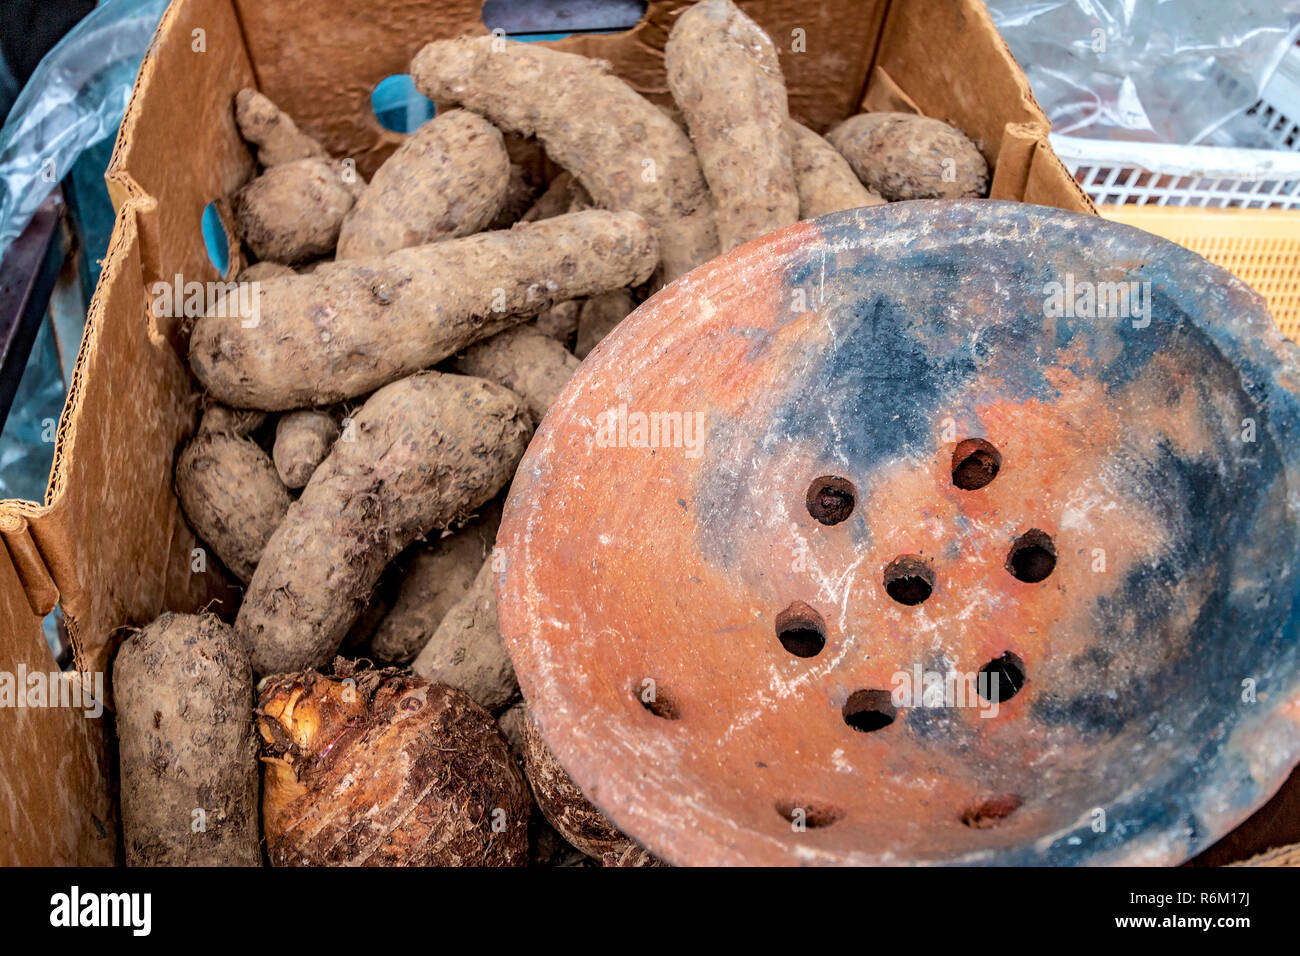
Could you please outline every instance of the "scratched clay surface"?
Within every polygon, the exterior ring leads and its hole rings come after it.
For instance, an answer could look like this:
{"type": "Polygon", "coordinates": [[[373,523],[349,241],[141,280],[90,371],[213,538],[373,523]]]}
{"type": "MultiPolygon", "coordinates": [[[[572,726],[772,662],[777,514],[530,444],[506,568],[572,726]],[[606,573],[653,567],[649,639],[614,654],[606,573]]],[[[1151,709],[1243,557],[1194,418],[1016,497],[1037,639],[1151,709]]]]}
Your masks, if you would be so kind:
{"type": "Polygon", "coordinates": [[[630,836],[670,863],[1178,863],[1214,841],[1269,797],[1300,757],[1300,656],[1296,626],[1300,355],[1276,331],[1259,298],[1231,276],[1171,243],[1095,218],[1014,203],[931,200],[852,211],[797,225],[746,245],[675,282],[642,306],[590,355],[541,426],[517,474],[499,535],[509,566],[499,593],[500,628],[545,741],[590,799],[630,836]],[[888,701],[858,692],[900,688],[899,672],[969,675],[1003,661],[1004,699],[888,701]],[[1051,282],[1139,284],[1130,318],[1045,314],[1051,282]],[[701,413],[702,445],[637,442],[634,413],[701,413]],[[958,440],[986,439],[1002,458],[995,479],[974,491],[954,486],[953,453],[958,440]],[[827,526],[810,516],[808,489],[822,475],[846,480],[855,496],[848,519],[827,526]],[[1045,535],[1056,562],[1042,581],[1018,580],[1008,555],[1030,529],[1045,535]],[[899,556],[915,556],[931,590],[921,603],[902,604],[884,587],[885,568],[899,556]],[[601,413],[626,405],[627,441],[602,429],[601,413]]]}

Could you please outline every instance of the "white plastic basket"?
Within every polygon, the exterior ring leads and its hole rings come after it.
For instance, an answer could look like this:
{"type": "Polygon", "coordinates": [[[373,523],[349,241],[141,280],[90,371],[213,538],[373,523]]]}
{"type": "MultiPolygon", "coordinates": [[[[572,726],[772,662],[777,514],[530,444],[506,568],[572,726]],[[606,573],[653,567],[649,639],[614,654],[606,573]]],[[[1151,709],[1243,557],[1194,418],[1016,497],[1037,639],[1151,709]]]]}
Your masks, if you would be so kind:
{"type": "Polygon", "coordinates": [[[1241,149],[1100,140],[1052,134],[1050,143],[1083,188],[1098,205],[1146,205],[1283,210],[1300,209],[1300,48],[1292,47],[1282,60],[1258,102],[1249,110],[1276,148],[1272,149],[1241,149]]]}

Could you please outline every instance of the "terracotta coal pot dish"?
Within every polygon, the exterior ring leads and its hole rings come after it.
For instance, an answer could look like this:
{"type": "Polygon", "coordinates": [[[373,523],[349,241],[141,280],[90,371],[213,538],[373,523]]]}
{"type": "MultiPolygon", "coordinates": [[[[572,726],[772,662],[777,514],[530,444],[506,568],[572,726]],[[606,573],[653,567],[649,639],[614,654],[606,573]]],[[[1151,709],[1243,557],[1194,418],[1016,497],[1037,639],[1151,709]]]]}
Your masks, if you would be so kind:
{"type": "Polygon", "coordinates": [[[1260,299],[1238,280],[1185,249],[1129,227],[1047,208],[1000,202],[927,200],[856,210],[797,225],[747,244],[671,284],[636,311],[587,359],[541,426],[517,474],[501,528],[500,627],[542,737],[587,796],[626,833],[672,864],[1175,864],[1203,849],[1265,802],[1300,758],[1300,659],[1296,609],[1300,491],[1300,351],[1278,333],[1260,299]]]}

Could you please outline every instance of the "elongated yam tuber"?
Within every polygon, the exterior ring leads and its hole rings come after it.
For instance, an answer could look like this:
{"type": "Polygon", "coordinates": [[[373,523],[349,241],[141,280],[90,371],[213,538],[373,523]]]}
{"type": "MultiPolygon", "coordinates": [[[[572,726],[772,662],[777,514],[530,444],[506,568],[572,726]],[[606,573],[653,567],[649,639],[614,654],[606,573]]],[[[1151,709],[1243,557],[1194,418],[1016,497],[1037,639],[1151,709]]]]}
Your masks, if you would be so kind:
{"type": "Polygon", "coordinates": [[[525,765],[526,773],[535,801],[550,824],[572,845],[592,858],[599,860],[607,853],[620,854],[638,845],[616,828],[611,821],[586,798],[545,744],[532,718],[528,716],[524,721],[525,765]]]}
{"type": "Polygon", "coordinates": [[[190,366],[212,394],[234,406],[279,410],[320,405],[355,396],[434,364],[473,343],[560,301],[634,284],[648,278],[659,255],[652,229],[636,214],[590,210],[513,228],[396,252],[380,259],[334,263],[317,274],[261,282],[258,300],[232,316],[207,315],[197,321],[190,343],[190,366]]]}
{"type": "Polygon", "coordinates": [[[989,176],[987,164],[974,143],[959,130],[936,119],[904,113],[879,112],[854,115],[828,132],[826,139],[845,157],[860,180],[888,201],[936,198],[983,198],[988,192],[989,176]]]}
{"type": "Polygon", "coordinates": [[[635,307],[630,291],[626,289],[619,289],[588,298],[584,301],[579,316],[574,354],[582,361],[635,307]]]}
{"type": "Polygon", "coordinates": [[[512,162],[505,194],[501,207],[486,227],[487,230],[507,229],[522,219],[538,197],[539,186],[533,179],[531,173],[519,164],[512,162]]]}
{"type": "Polygon", "coordinates": [[[459,690],[393,671],[357,670],[341,660],[332,679],[311,671],[274,678],[262,689],[257,720],[264,744],[263,816],[268,854],[274,866],[521,866],[527,864],[530,805],[524,780],[491,716],[459,690]]]}
{"type": "Polygon", "coordinates": [[[557,341],[535,329],[527,327],[514,327],[472,345],[454,360],[453,366],[459,372],[496,382],[523,398],[535,423],[539,423],[580,364],[579,360],[557,341]]]}
{"type": "Polygon", "coordinates": [[[287,489],[298,489],[305,486],[340,434],[339,426],[330,414],[317,410],[300,410],[283,414],[277,423],[272,456],[277,473],[287,489]]]}
{"type": "Polygon", "coordinates": [[[658,233],[664,278],[669,281],[713,257],[718,251],[711,199],[690,141],[669,118],[607,69],[609,64],[524,43],[507,42],[502,50],[493,50],[498,38],[484,36],[434,42],[422,48],[410,67],[419,89],[436,101],[453,101],[484,115],[505,130],[536,135],[551,158],[575,176],[601,208],[632,211],[642,215],[658,233]]]}
{"type": "Polygon", "coordinates": [[[510,161],[500,132],[486,120],[463,109],[442,113],[419,128],[379,168],[342,223],[335,260],[354,259],[378,256],[400,249],[480,232],[502,208],[510,178],[510,161]]]}
{"type": "Polygon", "coordinates": [[[198,432],[219,432],[244,437],[251,435],[265,423],[267,416],[265,412],[246,409],[234,409],[216,402],[210,402],[204,410],[198,426],[198,432]]]}
{"type": "Polygon", "coordinates": [[[729,0],[704,0],[682,11],[671,31],[664,52],[669,89],[685,117],[704,175],[713,196],[720,251],[725,252],[751,239],[799,220],[799,202],[792,165],[786,90],[775,48],[764,31],[729,0]]]}
{"type": "Polygon", "coordinates": [[[295,270],[291,267],[278,262],[264,261],[246,267],[238,274],[236,282],[259,282],[268,279],[296,275],[295,270]]]}
{"type": "Polygon", "coordinates": [[[592,206],[591,198],[584,187],[567,171],[561,171],[550,183],[545,190],[522,216],[522,221],[529,222],[550,218],[592,206]]]}
{"type": "Polygon", "coordinates": [[[233,194],[232,205],[238,233],[259,259],[286,264],[298,263],[329,254],[334,250],[345,214],[353,207],[353,194],[329,160],[305,159],[272,167],[233,194]]]}
{"type": "Polygon", "coordinates": [[[337,441],[267,544],[236,621],[236,629],[252,648],[254,669],[262,676],[328,663],[368,599],[384,567],[411,542],[433,530],[446,527],[491,500],[510,479],[530,436],[527,411],[516,396],[493,383],[463,376],[426,372],[403,379],[376,391],[353,417],[354,441],[337,441]]]}
{"type": "Polygon", "coordinates": [[[512,664],[498,633],[496,589],[498,575],[489,556],[483,563],[470,589],[446,615],[429,641],[415,659],[412,669],[416,675],[458,687],[489,711],[495,711],[507,705],[519,692],[512,664]]]}
{"type": "Polygon", "coordinates": [[[425,647],[445,616],[468,592],[480,568],[492,549],[500,516],[500,506],[491,502],[480,515],[455,532],[444,536],[417,551],[402,577],[396,598],[390,610],[378,623],[371,640],[372,653],[380,661],[397,664],[407,664],[425,647]]]}
{"type": "Polygon", "coordinates": [[[303,159],[328,158],[326,151],[316,139],[300,131],[291,117],[280,109],[266,96],[255,90],[246,88],[236,93],[235,104],[236,122],[242,137],[257,148],[257,159],[262,166],[267,168],[303,159]]]}
{"type": "Polygon", "coordinates": [[[232,431],[203,430],[187,444],[178,459],[175,470],[175,489],[186,518],[194,531],[215,553],[236,578],[243,582],[250,580],[268,541],[285,516],[290,504],[290,497],[269,456],[254,442],[232,431]]]}
{"type": "Polygon", "coordinates": [[[576,332],[584,299],[572,299],[557,304],[539,314],[530,326],[540,333],[565,347],[572,341],[576,332]]]}
{"type": "Polygon", "coordinates": [[[861,182],[845,158],[825,139],[792,119],[788,124],[792,145],[792,158],[799,197],[799,219],[810,219],[847,209],[884,204],[884,199],[861,182]]]}
{"type": "Polygon", "coordinates": [[[229,627],[213,615],[185,615],[166,613],[125,640],[113,663],[113,685],[117,709],[123,835],[128,866],[261,866],[258,822],[257,742],[253,724],[253,678],[247,650],[229,627]]]}

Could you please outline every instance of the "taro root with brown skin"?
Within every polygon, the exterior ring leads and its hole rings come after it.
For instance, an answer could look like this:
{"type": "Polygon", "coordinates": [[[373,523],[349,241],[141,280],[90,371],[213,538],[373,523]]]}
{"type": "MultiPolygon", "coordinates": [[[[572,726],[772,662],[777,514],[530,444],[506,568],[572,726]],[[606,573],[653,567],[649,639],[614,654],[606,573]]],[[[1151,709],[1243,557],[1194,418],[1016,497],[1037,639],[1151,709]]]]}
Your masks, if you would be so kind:
{"type": "Polygon", "coordinates": [[[253,677],[247,650],[229,627],[213,615],[165,614],[126,638],[112,665],[120,766],[123,835],[127,866],[261,866],[257,803],[257,743],[252,720],[253,677]]]}
{"type": "Polygon", "coordinates": [[[646,219],[658,235],[664,281],[673,279],[718,254],[718,245],[709,190],[688,137],[666,115],[609,70],[608,63],[512,40],[499,49],[497,37],[484,36],[432,42],[414,57],[410,70],[421,92],[438,102],[455,102],[487,117],[501,129],[537,137],[550,157],[580,182],[601,209],[633,211],[646,219]]]}
{"type": "Polygon", "coordinates": [[[230,315],[208,314],[198,320],[191,336],[189,356],[192,370],[213,395],[234,406],[279,410],[322,405],[359,395],[434,364],[474,342],[516,324],[557,302],[636,284],[649,277],[659,256],[653,230],[636,214],[589,210],[512,228],[398,251],[377,259],[335,262],[315,273],[260,282],[255,323],[249,305],[230,315]]]}
{"type": "Polygon", "coordinates": [[[775,47],[762,29],[730,0],[704,0],[683,10],[669,34],[664,53],[668,85],[689,126],[690,135],[714,201],[720,252],[725,252],[746,241],[799,220],[799,200],[792,166],[786,90],[775,47]]]}
{"type": "Polygon", "coordinates": [[[384,568],[409,544],[428,533],[459,522],[495,496],[511,478],[532,431],[522,401],[502,387],[480,379],[430,371],[408,377],[376,391],[352,417],[353,441],[337,441],[267,543],[236,620],[236,631],[250,643],[255,671],[263,676],[328,663],[367,602],[384,568]]]}
{"type": "Polygon", "coordinates": [[[244,583],[250,580],[267,543],[289,509],[291,499],[269,456],[253,441],[234,430],[240,424],[227,415],[231,410],[215,407],[206,412],[198,434],[183,448],[175,467],[174,484],[184,515],[197,536],[205,542],[234,576],[244,583]]]}
{"type": "Polygon", "coordinates": [[[988,166],[975,144],[958,129],[939,120],[907,113],[878,112],[854,115],[828,132],[826,138],[847,160],[860,181],[889,201],[937,198],[984,198],[990,185],[988,166]]]}
{"type": "Polygon", "coordinates": [[[594,859],[601,860],[608,853],[617,858],[639,846],[615,827],[583,794],[545,744],[533,720],[526,714],[524,722],[524,754],[526,774],[536,803],[552,826],[572,845],[594,859]]]}
{"type": "Polygon", "coordinates": [[[361,670],[340,659],[331,678],[310,670],[269,680],[260,695],[256,719],[263,743],[263,822],[269,858],[274,866],[519,866],[527,864],[530,805],[524,779],[490,715],[457,689],[392,670],[361,670]]]}
{"type": "Polygon", "coordinates": [[[511,176],[510,161],[500,132],[484,119],[465,110],[450,110],[423,124],[380,167],[343,221],[335,259],[340,260],[380,256],[399,249],[470,235],[484,229],[499,212],[506,198],[511,176]]]}

